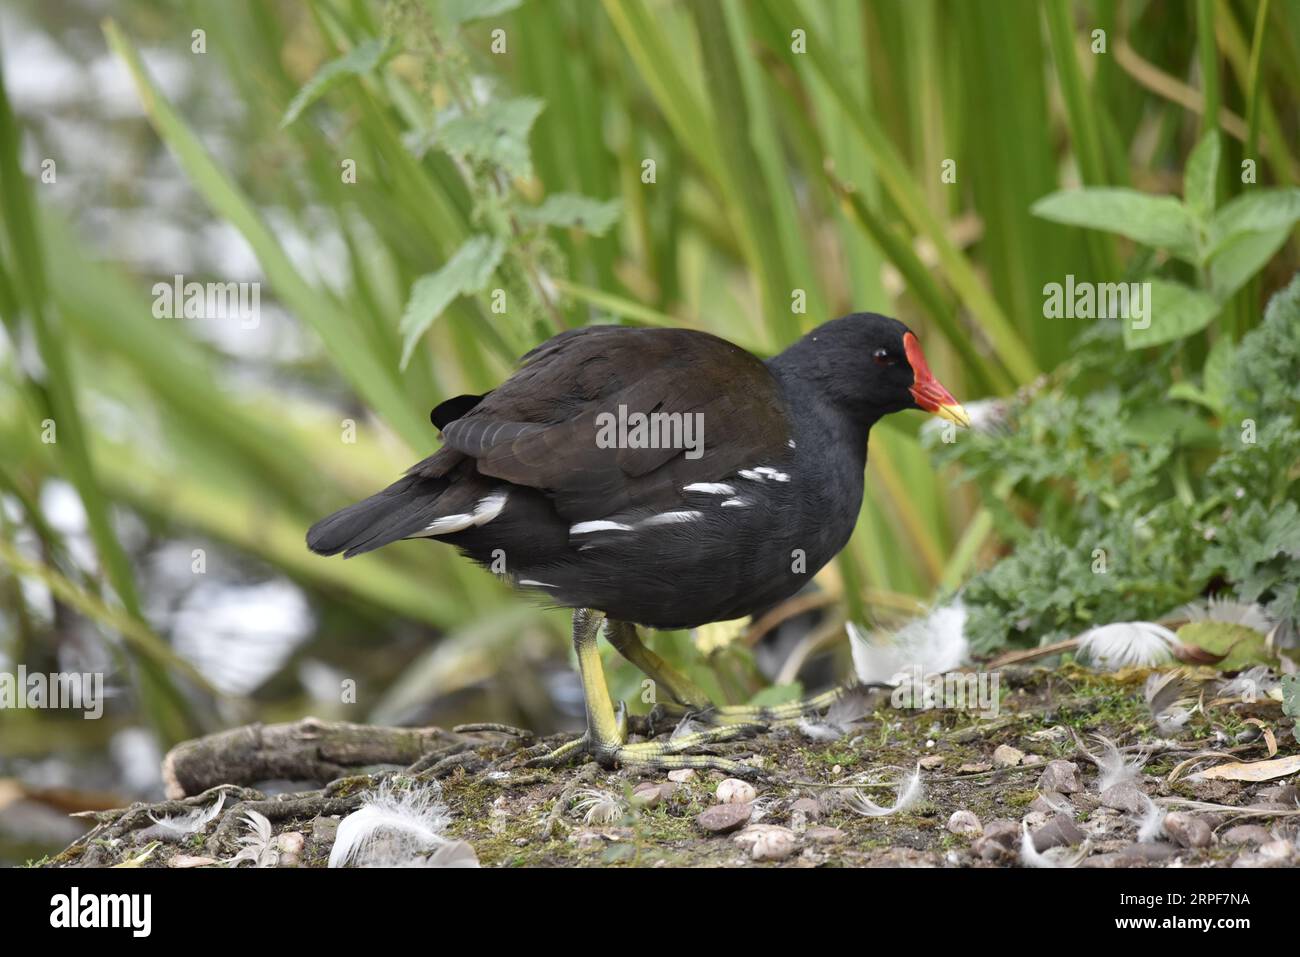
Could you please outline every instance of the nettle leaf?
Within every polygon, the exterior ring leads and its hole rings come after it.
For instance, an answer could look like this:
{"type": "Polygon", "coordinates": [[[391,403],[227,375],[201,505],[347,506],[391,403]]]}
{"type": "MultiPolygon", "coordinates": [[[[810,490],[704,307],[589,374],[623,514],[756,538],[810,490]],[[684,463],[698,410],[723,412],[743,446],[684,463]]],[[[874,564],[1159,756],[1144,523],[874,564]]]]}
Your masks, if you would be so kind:
{"type": "Polygon", "coordinates": [[[528,138],[532,126],[544,108],[544,102],[534,98],[511,98],[487,102],[476,114],[455,117],[444,122],[438,132],[438,140],[445,150],[469,159],[497,165],[513,177],[528,177],[533,173],[528,138]]]}
{"type": "Polygon", "coordinates": [[[441,7],[443,15],[451,24],[458,25],[487,17],[500,15],[513,10],[520,6],[522,0],[443,0],[441,7]]]}
{"type": "Polygon", "coordinates": [[[1210,129],[1198,144],[1189,158],[1184,176],[1184,199],[1187,207],[1200,222],[1207,222],[1214,211],[1216,200],[1216,187],[1221,151],[1220,139],[1217,129],[1210,129]]]}
{"type": "Polygon", "coordinates": [[[1270,230],[1239,233],[1219,247],[1210,260],[1210,285],[1214,296],[1223,302],[1248,282],[1267,263],[1286,241],[1291,231],[1291,223],[1270,230]]]}
{"type": "Polygon", "coordinates": [[[604,202],[576,194],[553,194],[538,206],[520,210],[518,216],[521,221],[560,227],[580,228],[593,235],[600,236],[607,232],[616,221],[621,213],[621,202],[618,198],[604,202]]]}
{"type": "Polygon", "coordinates": [[[1228,336],[1222,336],[1215,341],[1206,359],[1203,370],[1203,390],[1217,412],[1223,413],[1229,393],[1231,368],[1234,355],[1234,344],[1228,336]]]}
{"type": "Polygon", "coordinates": [[[1054,222],[1117,233],[1145,245],[1166,250],[1176,257],[1192,263],[1197,263],[1196,225],[1193,216],[1178,199],[1168,196],[1155,196],[1129,189],[1117,188],[1087,188],[1053,193],[1038,200],[1030,209],[1035,215],[1054,222]]]}
{"type": "Polygon", "coordinates": [[[499,239],[480,235],[467,240],[440,269],[416,280],[399,325],[403,338],[401,368],[405,368],[417,342],[456,297],[476,293],[484,288],[504,255],[505,243],[499,239]]]}
{"type": "Polygon", "coordinates": [[[305,109],[329,91],[350,77],[367,75],[397,52],[397,47],[391,38],[373,38],[357,45],[347,53],[323,65],[298,92],[290,103],[280,125],[282,129],[293,123],[305,109]]]}
{"type": "Polygon", "coordinates": [[[1146,328],[1139,328],[1133,318],[1122,320],[1125,348],[1132,350],[1174,341],[1196,333],[1207,326],[1220,312],[1220,303],[1210,295],[1174,281],[1153,278],[1145,281],[1150,292],[1146,307],[1146,328]]]}
{"type": "Polygon", "coordinates": [[[1213,217],[1210,223],[1210,239],[1209,256],[1213,257],[1244,234],[1288,230],[1300,219],[1300,188],[1255,189],[1226,203],[1213,217]]]}

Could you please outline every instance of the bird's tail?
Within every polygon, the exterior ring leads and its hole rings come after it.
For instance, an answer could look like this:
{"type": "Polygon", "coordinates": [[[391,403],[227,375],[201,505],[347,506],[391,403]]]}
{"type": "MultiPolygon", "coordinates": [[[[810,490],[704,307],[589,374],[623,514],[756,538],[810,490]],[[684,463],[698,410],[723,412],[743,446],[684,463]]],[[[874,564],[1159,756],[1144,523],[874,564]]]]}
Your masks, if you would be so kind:
{"type": "Polygon", "coordinates": [[[408,475],[378,493],[345,508],[317,522],[307,533],[307,545],[314,552],[324,555],[333,555],[343,551],[346,558],[369,551],[424,531],[439,513],[437,502],[450,483],[445,479],[408,475]]]}

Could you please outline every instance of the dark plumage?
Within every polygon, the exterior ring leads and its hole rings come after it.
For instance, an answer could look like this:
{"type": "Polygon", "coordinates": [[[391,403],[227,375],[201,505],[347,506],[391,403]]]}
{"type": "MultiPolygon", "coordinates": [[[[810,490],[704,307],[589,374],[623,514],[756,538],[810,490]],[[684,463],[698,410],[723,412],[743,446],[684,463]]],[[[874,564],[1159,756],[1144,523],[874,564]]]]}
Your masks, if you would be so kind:
{"type": "Polygon", "coordinates": [[[490,394],[449,399],[431,413],[446,443],[388,488],[321,521],[308,532],[309,548],[323,554],[356,555],[403,538],[432,537],[452,544],[475,561],[505,572],[518,586],[534,590],[553,604],[604,611],[610,619],[661,628],[690,627],[760,612],[793,594],[844,546],[853,531],[861,503],[868,430],[882,415],[920,407],[960,422],[965,414],[930,374],[914,336],[897,320],[871,314],[856,314],[824,324],[766,363],[718,337],[690,330],[593,327],[561,333],[527,354],[518,370],[490,394]],[[676,447],[606,447],[620,417],[630,423],[637,413],[659,413],[658,425],[678,426],[676,447]],[[687,429],[702,423],[702,438],[687,429]]]}

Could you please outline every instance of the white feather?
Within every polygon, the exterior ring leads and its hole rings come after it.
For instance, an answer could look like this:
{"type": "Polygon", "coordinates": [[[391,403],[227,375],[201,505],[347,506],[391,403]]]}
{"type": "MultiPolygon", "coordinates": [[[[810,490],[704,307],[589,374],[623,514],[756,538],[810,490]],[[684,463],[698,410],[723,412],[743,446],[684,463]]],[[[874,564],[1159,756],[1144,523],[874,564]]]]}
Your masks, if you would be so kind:
{"type": "Polygon", "coordinates": [[[1153,622],[1137,621],[1113,623],[1091,629],[1080,637],[1079,654],[1100,668],[1116,671],[1128,666],[1153,667],[1171,660],[1173,650],[1180,644],[1172,631],[1153,622]]]}
{"type": "Polygon", "coordinates": [[[171,835],[177,837],[199,832],[219,814],[225,802],[226,795],[223,791],[209,808],[199,807],[184,814],[155,817],[151,811],[148,816],[154,821],[155,826],[146,830],[161,832],[155,836],[171,835]]]}
{"type": "Polygon", "coordinates": [[[687,510],[680,510],[656,514],[645,519],[639,524],[646,526],[681,523],[695,521],[701,518],[703,513],[699,511],[687,510]]]}
{"type": "Polygon", "coordinates": [[[860,627],[853,623],[847,625],[855,674],[860,682],[869,684],[891,682],[901,673],[918,666],[927,674],[947,672],[960,666],[968,656],[969,646],[964,634],[967,612],[959,598],[952,603],[935,609],[925,616],[908,623],[888,642],[873,642],[860,627]]]}
{"type": "Polygon", "coordinates": [[[1230,598],[1220,598],[1216,595],[1184,605],[1180,610],[1190,621],[1211,621],[1245,626],[1266,635],[1273,629],[1277,622],[1268,616],[1263,607],[1256,603],[1243,603],[1230,598]]]}
{"type": "Polygon", "coordinates": [[[688,492],[694,492],[708,494],[720,494],[729,495],[734,494],[734,490],[733,486],[723,483],[716,483],[702,482],[689,484],[683,487],[683,491],[688,492]]]}
{"type": "Polygon", "coordinates": [[[1139,750],[1133,761],[1127,761],[1114,742],[1102,735],[1094,735],[1102,747],[1102,753],[1099,757],[1090,755],[1097,765],[1099,772],[1097,786],[1099,793],[1117,784],[1135,781],[1149,757],[1148,752],[1139,750]]]}
{"type": "Polygon", "coordinates": [[[419,867],[442,866],[477,866],[477,860],[469,864],[463,853],[443,857],[440,864],[426,854],[452,842],[444,833],[451,820],[447,807],[441,800],[441,789],[436,785],[425,785],[396,793],[386,781],[358,810],[349,815],[340,823],[328,867],[359,866],[419,867]]]}
{"type": "Polygon", "coordinates": [[[1143,794],[1142,796],[1146,809],[1139,822],[1138,829],[1138,843],[1152,843],[1165,836],[1164,822],[1166,812],[1161,808],[1147,795],[1143,794]]]}
{"type": "Polygon", "coordinates": [[[569,531],[571,535],[586,534],[599,531],[630,531],[632,526],[618,522],[603,520],[597,520],[578,523],[570,527],[569,531]]]}
{"type": "Polygon", "coordinates": [[[1075,868],[1087,855],[1089,850],[1086,846],[1072,853],[1060,848],[1051,848],[1052,854],[1038,852],[1027,824],[1022,821],[1022,836],[1020,846],[1020,862],[1022,866],[1030,868],[1075,868]]]}
{"type": "Polygon", "coordinates": [[[920,775],[919,763],[914,772],[899,782],[894,805],[886,808],[878,806],[859,790],[850,791],[846,799],[846,805],[853,811],[863,816],[874,817],[883,817],[900,813],[910,808],[919,802],[923,794],[923,787],[920,775]]]}

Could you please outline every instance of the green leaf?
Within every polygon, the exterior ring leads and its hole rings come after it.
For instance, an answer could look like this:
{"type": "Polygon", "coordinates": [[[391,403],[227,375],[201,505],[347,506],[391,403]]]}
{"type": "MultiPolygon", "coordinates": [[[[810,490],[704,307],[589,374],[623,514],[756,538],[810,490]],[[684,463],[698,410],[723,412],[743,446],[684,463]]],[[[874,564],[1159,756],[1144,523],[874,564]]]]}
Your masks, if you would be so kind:
{"type": "Polygon", "coordinates": [[[506,13],[519,7],[523,0],[443,0],[441,7],[444,18],[451,24],[456,25],[506,13]]]}
{"type": "Polygon", "coordinates": [[[580,195],[560,193],[549,196],[540,206],[519,210],[518,217],[521,221],[559,227],[576,227],[596,236],[603,235],[617,220],[621,212],[621,202],[618,198],[604,202],[580,195]]]}
{"type": "Polygon", "coordinates": [[[373,38],[357,45],[347,53],[323,65],[292,99],[280,124],[282,129],[293,123],[305,109],[329,91],[350,77],[367,75],[378,67],[398,50],[391,38],[373,38]]]}
{"type": "Polygon", "coordinates": [[[1209,256],[1213,257],[1243,234],[1288,229],[1300,220],[1300,188],[1253,190],[1226,203],[1214,216],[1210,224],[1209,256]]]}
{"type": "Polygon", "coordinates": [[[1300,740],[1300,675],[1284,675],[1281,680],[1283,699],[1283,712],[1294,720],[1295,724],[1294,734],[1300,740]]]}
{"type": "Polygon", "coordinates": [[[1206,359],[1203,371],[1203,391],[1213,409],[1219,414],[1223,414],[1230,387],[1229,379],[1234,353],[1233,341],[1228,337],[1223,335],[1215,342],[1206,359]]]}
{"type": "Polygon", "coordinates": [[[487,102],[477,113],[453,118],[443,123],[438,132],[438,140],[445,150],[472,160],[494,164],[513,177],[531,176],[532,167],[528,138],[532,126],[544,108],[544,102],[534,98],[514,98],[487,102]]]}
{"type": "Polygon", "coordinates": [[[1203,223],[1207,222],[1214,211],[1216,202],[1216,187],[1221,151],[1221,146],[1218,129],[1210,128],[1189,157],[1184,176],[1184,199],[1187,207],[1196,218],[1203,223]]]}
{"type": "Polygon", "coordinates": [[[1166,250],[1179,258],[1192,263],[1197,262],[1196,230],[1194,219],[1186,207],[1174,197],[1151,195],[1124,188],[1088,188],[1053,193],[1037,201],[1030,209],[1034,214],[1054,222],[1117,233],[1145,245],[1166,250]]]}
{"type": "Polygon", "coordinates": [[[1268,648],[1265,636],[1247,626],[1216,621],[1197,621],[1185,625],[1178,629],[1177,636],[1180,641],[1214,654],[1227,656],[1214,666],[1223,671],[1238,671],[1253,665],[1273,663],[1276,659],[1268,648]]]}
{"type": "Polygon", "coordinates": [[[1224,302],[1261,270],[1286,241],[1291,231],[1291,225],[1287,224],[1265,231],[1238,233],[1233,239],[1216,250],[1210,261],[1210,287],[1216,298],[1224,302]]]}
{"type": "Polygon", "coordinates": [[[414,284],[399,327],[404,339],[401,366],[405,368],[417,342],[438,317],[457,296],[478,292],[485,286],[504,255],[505,245],[502,240],[482,235],[468,239],[439,270],[421,277],[414,284]]]}
{"type": "Polygon", "coordinates": [[[1209,295],[1176,282],[1154,278],[1144,281],[1150,292],[1146,304],[1145,328],[1139,327],[1137,318],[1125,319],[1123,329],[1125,347],[1131,350],[1174,341],[1198,332],[1211,322],[1218,314],[1221,308],[1219,302],[1209,295]]]}

